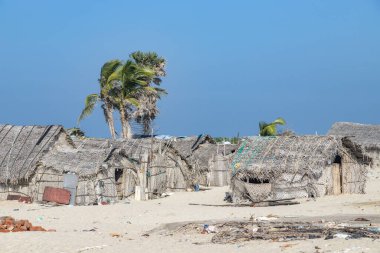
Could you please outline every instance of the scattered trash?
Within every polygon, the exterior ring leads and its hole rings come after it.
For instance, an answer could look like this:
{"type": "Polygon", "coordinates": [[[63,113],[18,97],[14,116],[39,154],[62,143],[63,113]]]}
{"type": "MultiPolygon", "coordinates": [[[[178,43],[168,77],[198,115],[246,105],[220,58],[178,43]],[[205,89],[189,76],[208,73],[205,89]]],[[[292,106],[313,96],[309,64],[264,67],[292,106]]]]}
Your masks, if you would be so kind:
{"type": "Polygon", "coordinates": [[[357,218],[353,221],[371,221],[365,218],[357,218]]]}
{"type": "Polygon", "coordinates": [[[269,215],[267,216],[263,216],[255,218],[255,221],[272,221],[278,219],[278,217],[273,216],[269,216],[269,215]]]}
{"type": "Polygon", "coordinates": [[[195,184],[194,187],[194,191],[197,192],[201,189],[200,188],[199,184],[195,184]]]}
{"type": "Polygon", "coordinates": [[[336,234],[332,237],[342,239],[347,239],[351,238],[351,236],[347,234],[341,233],[337,233],[339,234],[336,234]]]}
{"type": "Polygon", "coordinates": [[[8,196],[7,194],[7,199],[5,200],[20,200],[18,199],[22,196],[21,195],[17,195],[9,194],[8,196]]]}
{"type": "Polygon", "coordinates": [[[123,236],[119,233],[110,233],[111,237],[115,237],[118,238],[123,236]]]}
{"type": "Polygon", "coordinates": [[[66,205],[70,203],[70,198],[71,194],[69,190],[53,187],[46,186],[44,189],[42,200],[45,201],[50,202],[54,202],[58,204],[66,204],[66,205]]]}
{"type": "Polygon", "coordinates": [[[189,223],[178,228],[175,232],[182,232],[188,234],[192,231],[204,234],[214,233],[210,242],[219,244],[230,243],[240,243],[245,241],[258,240],[269,240],[279,242],[287,242],[296,240],[319,239],[323,239],[327,240],[336,238],[345,239],[368,238],[373,239],[380,239],[380,227],[359,226],[355,223],[351,224],[341,223],[337,226],[335,222],[305,221],[285,221],[271,215],[267,216],[253,218],[253,220],[241,221],[229,221],[209,224],[189,223]]]}
{"type": "Polygon", "coordinates": [[[95,246],[82,248],[78,250],[77,249],[77,253],[79,253],[90,250],[95,249],[104,249],[102,248],[109,246],[107,245],[98,245],[100,246],[95,246]]]}
{"type": "Polygon", "coordinates": [[[145,233],[146,234],[142,234],[142,236],[147,237],[151,236],[149,234],[145,233]]]}
{"type": "Polygon", "coordinates": [[[6,217],[2,217],[0,221],[0,231],[1,233],[12,232],[17,232],[36,231],[42,231],[55,232],[55,230],[51,229],[47,230],[40,226],[34,226],[27,220],[16,220],[12,217],[8,216],[6,217]]]}
{"type": "Polygon", "coordinates": [[[214,226],[209,225],[206,229],[207,232],[210,233],[216,233],[217,231],[216,227],[214,226]]]}
{"type": "Polygon", "coordinates": [[[379,233],[380,233],[380,227],[369,227],[368,229],[370,232],[379,233]]]}
{"type": "Polygon", "coordinates": [[[170,192],[168,193],[165,192],[161,194],[161,197],[166,197],[171,196],[175,193],[170,192]]]}
{"type": "Polygon", "coordinates": [[[18,202],[26,203],[30,204],[32,201],[31,202],[31,197],[27,196],[15,195],[10,194],[7,196],[7,200],[18,200],[18,202]]]}
{"type": "Polygon", "coordinates": [[[293,244],[287,243],[289,244],[285,244],[279,247],[283,250],[284,250],[292,247],[298,244],[293,244]]]}
{"type": "Polygon", "coordinates": [[[87,229],[81,231],[85,232],[96,232],[97,228],[95,227],[91,229],[87,229]]]}
{"type": "Polygon", "coordinates": [[[37,221],[42,221],[43,219],[43,217],[42,216],[38,216],[37,219],[37,221]]]}
{"type": "MultiPolygon", "coordinates": [[[[336,223],[334,222],[327,222],[324,226],[328,228],[332,228],[336,226],[336,223]]],[[[324,223],[323,221],[322,223],[324,223]]]]}
{"type": "Polygon", "coordinates": [[[32,203],[31,197],[25,196],[20,196],[20,199],[19,197],[18,202],[29,204],[32,203]]]}
{"type": "Polygon", "coordinates": [[[13,211],[19,211],[19,209],[13,209],[13,211]]]}

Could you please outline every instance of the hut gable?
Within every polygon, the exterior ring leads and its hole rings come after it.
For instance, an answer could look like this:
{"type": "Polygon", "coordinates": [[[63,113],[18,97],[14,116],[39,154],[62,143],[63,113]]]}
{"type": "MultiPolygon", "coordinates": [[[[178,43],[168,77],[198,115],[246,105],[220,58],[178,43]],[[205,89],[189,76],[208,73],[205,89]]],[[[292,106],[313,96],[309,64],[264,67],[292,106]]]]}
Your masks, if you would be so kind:
{"type": "MultiPolygon", "coordinates": [[[[206,184],[210,184],[210,180],[215,181],[208,178],[211,175],[207,175],[211,168],[218,169],[219,165],[214,165],[217,163],[219,164],[222,159],[225,164],[229,163],[228,159],[231,154],[236,151],[237,146],[232,144],[222,145],[217,144],[210,135],[201,135],[190,137],[173,139],[166,142],[173,149],[176,154],[178,154],[187,166],[193,182],[206,185],[206,184]],[[218,159],[215,158],[219,155],[218,159]]],[[[213,186],[214,184],[212,181],[211,183],[213,186]]]]}
{"type": "Polygon", "coordinates": [[[0,182],[4,183],[8,181],[14,183],[20,180],[27,179],[33,172],[36,164],[40,159],[54,144],[58,139],[60,135],[64,133],[63,127],[58,125],[42,126],[24,126],[4,125],[0,125],[0,182]]]}
{"type": "Polygon", "coordinates": [[[344,122],[335,122],[331,128],[328,132],[328,135],[333,135],[343,137],[348,137],[354,142],[364,147],[367,151],[374,150],[380,150],[380,125],[369,125],[356,123],[344,122]]]}

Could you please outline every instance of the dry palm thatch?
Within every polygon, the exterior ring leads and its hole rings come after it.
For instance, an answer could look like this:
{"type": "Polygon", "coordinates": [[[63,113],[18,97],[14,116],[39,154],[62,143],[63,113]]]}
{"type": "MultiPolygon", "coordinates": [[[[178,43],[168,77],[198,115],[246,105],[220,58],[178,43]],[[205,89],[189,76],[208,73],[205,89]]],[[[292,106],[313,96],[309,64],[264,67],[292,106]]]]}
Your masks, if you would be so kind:
{"type": "Polygon", "coordinates": [[[28,179],[34,171],[35,166],[42,156],[49,151],[49,150],[57,140],[60,134],[64,132],[63,126],[24,126],[0,125],[0,183],[18,183],[16,181],[28,179]]]}
{"type": "Polygon", "coordinates": [[[342,136],[340,137],[348,136],[356,143],[364,147],[368,151],[372,150],[376,150],[376,151],[380,150],[380,125],[369,125],[356,123],[346,122],[335,122],[329,131],[328,135],[342,136]]]}

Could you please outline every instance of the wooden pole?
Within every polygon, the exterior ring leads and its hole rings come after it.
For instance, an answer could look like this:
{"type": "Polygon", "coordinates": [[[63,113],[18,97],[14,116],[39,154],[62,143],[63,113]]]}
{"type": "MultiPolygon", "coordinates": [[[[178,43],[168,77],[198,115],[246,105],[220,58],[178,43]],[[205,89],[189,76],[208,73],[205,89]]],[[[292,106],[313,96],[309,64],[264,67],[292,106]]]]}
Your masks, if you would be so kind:
{"type": "Polygon", "coordinates": [[[140,200],[145,201],[143,200],[147,200],[146,197],[147,177],[146,179],[147,174],[148,160],[149,155],[148,152],[144,152],[141,157],[141,168],[139,172],[140,184],[140,200]]]}

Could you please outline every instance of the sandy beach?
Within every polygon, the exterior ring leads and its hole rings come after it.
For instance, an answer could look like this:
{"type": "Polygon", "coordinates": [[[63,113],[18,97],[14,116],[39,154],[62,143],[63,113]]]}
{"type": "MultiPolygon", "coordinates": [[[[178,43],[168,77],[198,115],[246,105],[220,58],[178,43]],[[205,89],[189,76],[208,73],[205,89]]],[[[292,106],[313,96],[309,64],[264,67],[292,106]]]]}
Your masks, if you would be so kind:
{"type": "Polygon", "coordinates": [[[224,205],[223,197],[229,187],[214,188],[205,191],[195,192],[177,192],[167,198],[145,201],[125,200],[114,205],[96,206],[52,206],[36,204],[25,204],[14,201],[0,201],[0,216],[12,216],[16,219],[27,219],[35,225],[40,225],[47,229],[55,229],[57,232],[31,232],[5,233],[0,235],[1,252],[133,252],[209,252],[213,251],[224,252],[374,252],[380,252],[380,240],[362,239],[341,239],[337,238],[329,240],[319,239],[284,242],[277,242],[260,240],[234,244],[214,244],[210,242],[212,234],[191,233],[187,234],[179,233],[150,233],[150,231],[163,225],[178,222],[206,222],[210,220],[224,221],[247,220],[252,216],[262,216],[273,215],[285,218],[314,219],[348,217],[353,219],[363,217],[380,218],[380,169],[370,171],[367,186],[367,194],[361,195],[351,195],[329,196],[316,199],[299,199],[300,205],[267,207],[220,207],[193,205],[188,203],[224,205]]]}

